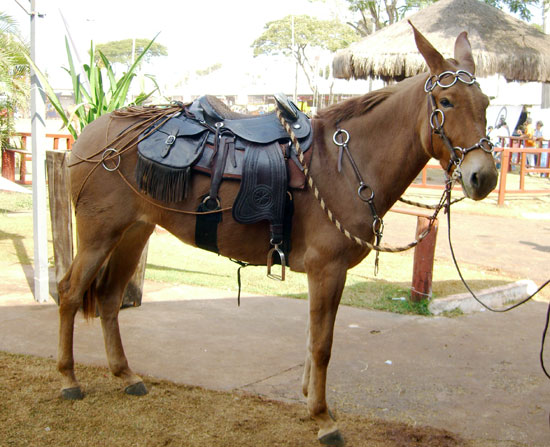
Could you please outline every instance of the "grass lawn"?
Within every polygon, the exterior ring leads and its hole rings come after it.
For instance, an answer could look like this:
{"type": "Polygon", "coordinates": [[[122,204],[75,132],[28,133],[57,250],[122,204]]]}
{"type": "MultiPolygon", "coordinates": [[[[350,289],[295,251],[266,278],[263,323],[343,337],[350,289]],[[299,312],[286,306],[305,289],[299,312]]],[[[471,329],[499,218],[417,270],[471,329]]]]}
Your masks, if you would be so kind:
{"type": "MultiPolygon", "coordinates": [[[[185,284],[237,291],[237,273],[238,265],[221,256],[186,245],[158,227],[150,239],[146,272],[146,280],[185,284]]],[[[380,259],[380,272],[374,276],[374,255],[369,256],[360,264],[349,271],[342,303],[346,305],[404,313],[428,314],[427,302],[415,304],[409,302],[413,260],[413,250],[398,254],[382,253],[380,259]]],[[[31,264],[33,260],[32,221],[32,199],[30,195],[16,193],[0,192],[0,247],[3,254],[1,262],[9,264],[31,264]]],[[[288,272],[286,281],[280,282],[266,278],[266,268],[250,266],[241,271],[243,292],[257,294],[284,296],[302,299],[307,299],[307,280],[304,274],[288,272]]],[[[452,264],[446,260],[436,259],[433,275],[433,299],[465,291],[452,264]]],[[[490,270],[463,264],[461,269],[475,291],[517,280],[490,270]]],[[[50,232],[49,241],[50,265],[53,266],[53,251],[50,232]]]]}
{"type": "MultiPolygon", "coordinates": [[[[183,283],[227,290],[237,292],[237,273],[238,265],[221,256],[186,245],[162,229],[157,229],[150,239],[146,277],[151,280],[175,283],[183,283]]],[[[413,304],[404,298],[409,298],[413,263],[413,251],[403,253],[382,253],[380,257],[380,269],[377,276],[374,275],[374,255],[368,257],[360,264],[348,272],[346,286],[341,302],[346,305],[398,312],[428,314],[427,302],[413,304]]],[[[307,279],[305,274],[288,272],[285,282],[274,281],[266,278],[266,266],[250,266],[241,270],[242,288],[243,292],[291,297],[302,299],[307,299],[307,279]]],[[[452,264],[437,259],[434,267],[433,298],[464,292],[464,288],[452,264]]],[[[510,278],[496,272],[480,270],[479,266],[470,267],[465,263],[462,268],[464,275],[469,279],[474,291],[511,282],[510,278]]]]}

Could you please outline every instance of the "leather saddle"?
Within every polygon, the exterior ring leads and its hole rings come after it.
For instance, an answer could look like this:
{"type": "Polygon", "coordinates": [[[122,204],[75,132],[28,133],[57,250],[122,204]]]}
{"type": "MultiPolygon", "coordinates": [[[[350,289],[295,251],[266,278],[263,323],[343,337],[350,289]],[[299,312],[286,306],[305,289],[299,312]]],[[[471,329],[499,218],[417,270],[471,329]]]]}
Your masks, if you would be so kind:
{"type": "MultiPolygon", "coordinates": [[[[304,186],[305,180],[289,136],[275,112],[262,115],[245,115],[234,112],[223,102],[212,96],[202,96],[190,104],[182,105],[182,112],[148,128],[138,139],[138,163],[136,169],[136,180],[141,190],[157,200],[175,202],[184,200],[188,193],[189,180],[194,170],[211,176],[211,187],[208,195],[203,198],[199,211],[212,211],[220,208],[218,190],[223,179],[241,179],[240,190],[233,206],[233,217],[239,223],[253,223],[263,220],[270,221],[271,241],[276,248],[283,243],[284,235],[285,208],[288,209],[287,192],[289,188],[299,188],[304,186]]],[[[309,149],[313,138],[311,120],[283,95],[276,95],[276,103],[283,116],[292,129],[307,157],[311,156],[309,149]]],[[[203,243],[202,247],[218,252],[217,247],[210,234],[210,243],[203,243]]],[[[197,227],[201,219],[199,215],[197,227]]]]}

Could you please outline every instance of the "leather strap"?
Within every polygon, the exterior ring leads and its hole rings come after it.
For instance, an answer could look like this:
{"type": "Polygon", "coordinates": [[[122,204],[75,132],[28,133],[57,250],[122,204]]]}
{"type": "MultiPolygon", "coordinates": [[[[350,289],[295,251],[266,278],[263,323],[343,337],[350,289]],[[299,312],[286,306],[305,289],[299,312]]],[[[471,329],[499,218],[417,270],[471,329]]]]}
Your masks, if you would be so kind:
{"type": "Polygon", "coordinates": [[[234,152],[235,137],[228,133],[222,133],[216,140],[217,147],[215,151],[215,155],[213,159],[213,163],[214,167],[212,173],[211,184],[208,201],[217,200],[219,188],[223,177],[223,175],[229,152],[234,152]]]}

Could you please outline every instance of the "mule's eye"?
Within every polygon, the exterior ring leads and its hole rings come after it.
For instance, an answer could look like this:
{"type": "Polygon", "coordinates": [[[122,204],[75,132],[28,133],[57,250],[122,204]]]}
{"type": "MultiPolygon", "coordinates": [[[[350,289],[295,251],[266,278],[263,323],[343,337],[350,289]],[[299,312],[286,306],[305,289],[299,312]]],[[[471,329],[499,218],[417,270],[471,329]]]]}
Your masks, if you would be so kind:
{"type": "Polygon", "coordinates": [[[440,104],[442,107],[449,108],[453,107],[453,105],[447,98],[443,98],[440,100],[440,104]]]}

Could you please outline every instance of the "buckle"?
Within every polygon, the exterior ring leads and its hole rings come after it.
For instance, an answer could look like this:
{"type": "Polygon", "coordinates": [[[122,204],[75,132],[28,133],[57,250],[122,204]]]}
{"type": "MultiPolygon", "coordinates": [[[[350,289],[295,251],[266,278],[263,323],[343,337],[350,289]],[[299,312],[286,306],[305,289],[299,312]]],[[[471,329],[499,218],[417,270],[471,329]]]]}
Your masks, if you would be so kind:
{"type": "Polygon", "coordinates": [[[166,140],[165,143],[165,144],[169,146],[173,145],[176,140],[176,136],[174,135],[169,135],[166,140]]]}

